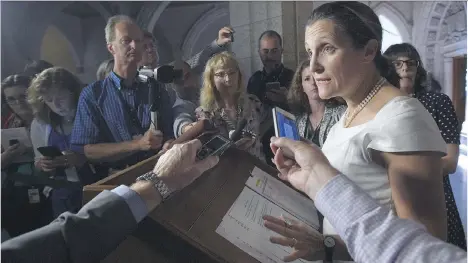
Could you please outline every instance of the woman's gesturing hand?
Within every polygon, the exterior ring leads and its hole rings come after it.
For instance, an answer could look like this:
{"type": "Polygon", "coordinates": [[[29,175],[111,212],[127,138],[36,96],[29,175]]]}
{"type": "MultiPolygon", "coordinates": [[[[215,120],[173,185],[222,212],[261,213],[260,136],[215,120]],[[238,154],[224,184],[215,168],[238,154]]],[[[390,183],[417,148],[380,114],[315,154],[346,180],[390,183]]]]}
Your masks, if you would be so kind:
{"type": "Polygon", "coordinates": [[[324,259],[321,252],[324,251],[323,240],[323,235],[313,228],[308,226],[305,224],[283,216],[279,218],[266,215],[263,218],[265,227],[277,233],[282,236],[274,236],[270,237],[270,242],[284,246],[292,247],[294,251],[283,259],[286,263],[301,258],[309,261],[324,259]]]}

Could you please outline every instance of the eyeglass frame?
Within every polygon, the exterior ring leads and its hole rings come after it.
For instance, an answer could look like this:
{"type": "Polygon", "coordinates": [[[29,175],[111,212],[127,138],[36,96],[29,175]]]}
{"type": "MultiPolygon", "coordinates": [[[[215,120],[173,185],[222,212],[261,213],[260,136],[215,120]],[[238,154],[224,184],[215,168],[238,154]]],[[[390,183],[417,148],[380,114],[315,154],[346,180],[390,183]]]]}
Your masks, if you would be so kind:
{"type": "Polygon", "coordinates": [[[420,65],[420,61],[415,59],[410,59],[406,60],[396,59],[397,60],[393,60],[392,63],[395,67],[395,68],[399,69],[403,67],[403,64],[406,64],[408,68],[410,67],[414,67],[418,68],[420,65]],[[417,63],[414,65],[409,65],[408,62],[410,62],[413,61],[417,63]],[[399,66],[397,66],[395,62],[399,62],[402,64],[399,66]]]}

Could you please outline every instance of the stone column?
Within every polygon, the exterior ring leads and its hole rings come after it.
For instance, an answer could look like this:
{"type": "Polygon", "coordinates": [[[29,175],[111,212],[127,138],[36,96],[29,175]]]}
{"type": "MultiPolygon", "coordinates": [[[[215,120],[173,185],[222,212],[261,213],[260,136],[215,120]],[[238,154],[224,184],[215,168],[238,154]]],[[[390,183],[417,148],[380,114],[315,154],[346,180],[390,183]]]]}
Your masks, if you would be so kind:
{"type": "Polygon", "coordinates": [[[444,57],[444,70],[445,74],[443,80],[439,82],[443,83],[442,88],[442,92],[449,96],[452,100],[453,94],[453,75],[452,77],[453,71],[453,58],[451,57],[444,57]]]}
{"type": "Polygon", "coordinates": [[[302,2],[298,1],[290,2],[229,2],[230,19],[231,25],[235,31],[235,40],[232,46],[232,50],[236,55],[246,79],[248,79],[254,71],[259,70],[263,67],[258,52],[258,39],[263,32],[267,30],[275,30],[282,36],[284,52],[283,55],[283,63],[289,68],[295,70],[299,62],[307,58],[304,46],[304,35],[306,23],[314,7],[321,5],[323,2],[302,2]]]}

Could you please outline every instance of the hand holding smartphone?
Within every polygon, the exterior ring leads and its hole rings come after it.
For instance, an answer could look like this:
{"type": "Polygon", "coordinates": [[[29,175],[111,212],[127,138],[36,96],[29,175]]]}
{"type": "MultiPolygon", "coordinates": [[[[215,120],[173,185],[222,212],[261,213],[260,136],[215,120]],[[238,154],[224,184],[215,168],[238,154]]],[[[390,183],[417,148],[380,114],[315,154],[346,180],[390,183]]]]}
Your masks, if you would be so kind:
{"type": "Polygon", "coordinates": [[[272,108],[275,133],[275,137],[284,137],[295,140],[300,140],[300,135],[296,123],[296,119],[294,115],[278,107],[272,108]]]}
{"type": "Polygon", "coordinates": [[[57,147],[53,146],[46,146],[42,147],[38,147],[37,149],[43,156],[51,158],[55,158],[63,155],[62,153],[57,147]]]}

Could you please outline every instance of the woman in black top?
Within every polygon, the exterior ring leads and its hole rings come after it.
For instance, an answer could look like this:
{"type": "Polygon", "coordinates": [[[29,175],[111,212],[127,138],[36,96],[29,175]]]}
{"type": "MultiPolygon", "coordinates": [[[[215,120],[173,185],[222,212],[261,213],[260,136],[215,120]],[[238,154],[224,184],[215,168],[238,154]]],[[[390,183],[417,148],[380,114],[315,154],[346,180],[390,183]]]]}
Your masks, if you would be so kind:
{"type": "Polygon", "coordinates": [[[427,73],[422,66],[420,56],[414,47],[407,43],[391,45],[384,53],[392,62],[400,78],[399,83],[399,87],[420,101],[430,113],[436,122],[443,138],[447,144],[447,155],[442,158],[443,164],[443,177],[447,214],[448,229],[447,242],[451,243],[461,248],[466,250],[466,242],[465,233],[463,227],[454,198],[448,175],[456,171],[459,153],[460,135],[457,117],[454,108],[450,99],[446,94],[433,92],[428,90],[434,90],[429,87],[434,80],[427,81],[427,73]]]}

